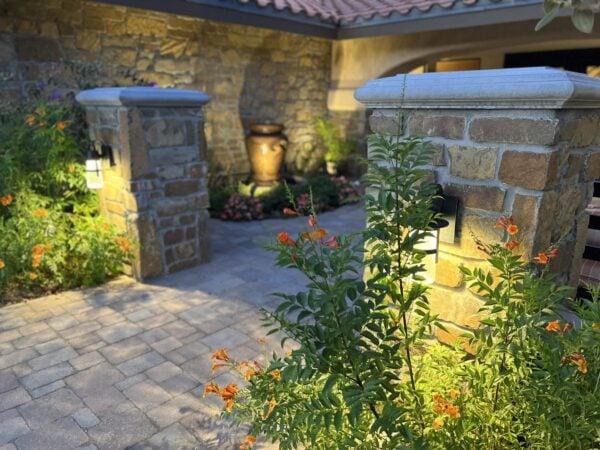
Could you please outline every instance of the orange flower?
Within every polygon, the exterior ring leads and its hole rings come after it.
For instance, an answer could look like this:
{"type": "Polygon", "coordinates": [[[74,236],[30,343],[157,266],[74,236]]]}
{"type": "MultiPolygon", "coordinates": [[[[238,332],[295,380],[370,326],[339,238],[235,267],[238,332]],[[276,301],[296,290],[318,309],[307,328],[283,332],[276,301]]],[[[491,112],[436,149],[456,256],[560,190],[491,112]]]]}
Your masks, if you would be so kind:
{"type": "Polygon", "coordinates": [[[47,246],[42,244],[37,244],[39,245],[35,245],[32,249],[32,255],[36,256],[40,256],[44,254],[44,253],[47,249],[47,246]]]}
{"type": "Polygon", "coordinates": [[[206,385],[204,390],[203,397],[205,397],[210,394],[215,394],[220,395],[220,390],[219,386],[215,383],[211,382],[206,385]]]}
{"type": "Polygon", "coordinates": [[[510,240],[504,244],[504,247],[508,250],[512,250],[516,248],[519,244],[519,242],[512,240],[510,240]]]}
{"type": "Polygon", "coordinates": [[[40,266],[42,257],[41,255],[36,255],[33,257],[32,264],[32,268],[37,268],[40,266]]]}
{"type": "Polygon", "coordinates": [[[55,127],[60,130],[64,130],[67,126],[67,125],[64,121],[60,121],[56,123],[55,127]]]}
{"type": "Polygon", "coordinates": [[[330,248],[335,249],[339,248],[341,246],[340,245],[336,237],[335,236],[331,236],[331,237],[325,240],[324,243],[324,244],[330,248]]]}
{"type": "Polygon", "coordinates": [[[456,418],[460,417],[459,407],[456,406],[451,404],[448,404],[446,407],[446,412],[450,417],[455,418],[456,418]]]}
{"type": "Polygon", "coordinates": [[[4,260],[0,259],[0,270],[4,268],[5,266],[5,264],[4,260]]]}
{"type": "Polygon", "coordinates": [[[36,119],[34,115],[30,114],[26,116],[26,120],[25,120],[27,125],[30,126],[30,127],[35,125],[36,121],[36,119]]]}
{"type": "Polygon", "coordinates": [[[8,194],[0,198],[0,204],[2,204],[2,206],[8,206],[12,203],[13,199],[13,196],[10,194],[8,194]]]}
{"type": "Polygon", "coordinates": [[[266,338],[264,337],[258,337],[260,338],[256,338],[256,342],[262,345],[264,345],[266,342],[266,338]]]}
{"type": "Polygon", "coordinates": [[[571,363],[577,366],[578,370],[582,373],[584,374],[588,372],[587,361],[582,353],[573,353],[571,356],[571,363]]]}
{"type": "Polygon", "coordinates": [[[259,371],[252,367],[251,366],[249,361],[242,361],[239,365],[239,371],[243,371],[245,380],[247,381],[249,380],[253,377],[259,373],[259,371]]]}
{"type": "Polygon", "coordinates": [[[281,379],[281,373],[279,369],[276,369],[272,371],[271,370],[270,374],[276,381],[280,381],[281,379]]]}
{"type": "Polygon", "coordinates": [[[328,234],[327,230],[323,229],[317,229],[315,230],[310,232],[306,232],[302,233],[302,237],[305,239],[309,239],[314,243],[321,239],[323,239],[328,234]]]}
{"type": "Polygon", "coordinates": [[[70,165],[69,165],[67,169],[69,173],[73,173],[75,172],[77,168],[76,165],[72,164],[70,165]]]}
{"type": "Polygon", "coordinates": [[[225,364],[215,362],[214,361],[211,368],[211,372],[213,372],[218,369],[227,365],[225,364]]]}
{"type": "Polygon", "coordinates": [[[566,333],[568,331],[573,327],[570,323],[566,323],[564,327],[561,327],[559,320],[554,320],[556,321],[549,322],[545,328],[546,330],[550,332],[554,332],[560,334],[566,333]]]}
{"type": "Polygon", "coordinates": [[[511,215],[510,217],[501,216],[497,221],[495,225],[496,227],[505,229],[510,225],[514,223],[511,215]]]}
{"type": "Polygon", "coordinates": [[[559,320],[554,320],[556,321],[549,322],[546,327],[545,329],[550,332],[562,333],[562,329],[559,323],[559,320]]]}
{"type": "Polygon", "coordinates": [[[537,263],[542,264],[544,265],[548,263],[549,259],[547,254],[543,252],[540,252],[534,259],[537,263]]]}
{"type": "Polygon", "coordinates": [[[248,446],[242,443],[241,445],[240,443],[239,449],[242,450],[248,450],[248,446]]]}
{"type": "Polygon", "coordinates": [[[310,214],[308,218],[308,223],[311,228],[315,228],[317,225],[317,220],[314,215],[310,214]]]}
{"type": "Polygon", "coordinates": [[[230,359],[225,348],[221,348],[213,353],[212,358],[218,360],[228,362],[230,361],[230,359]]]}
{"type": "Polygon", "coordinates": [[[434,402],[439,403],[446,403],[446,400],[439,394],[434,394],[434,396],[432,398],[434,402]]]}
{"type": "Polygon", "coordinates": [[[272,399],[265,402],[265,404],[268,408],[268,409],[266,413],[267,414],[263,413],[263,419],[265,419],[269,417],[273,411],[276,405],[277,405],[277,401],[273,397],[272,399]]]}
{"type": "Polygon", "coordinates": [[[220,394],[223,400],[225,401],[233,399],[236,397],[239,390],[237,384],[228,384],[226,387],[221,390],[220,394]]]}
{"type": "Polygon", "coordinates": [[[450,389],[449,394],[451,399],[454,400],[459,396],[461,392],[458,390],[454,389],[450,389]]]}
{"type": "Polygon", "coordinates": [[[41,107],[37,107],[35,110],[35,113],[39,115],[40,117],[44,117],[46,114],[46,113],[45,109],[41,107]]]}
{"type": "Polygon", "coordinates": [[[225,401],[225,409],[229,412],[231,412],[235,403],[235,401],[234,399],[230,399],[225,401]]]}
{"type": "Polygon", "coordinates": [[[444,422],[443,418],[439,417],[435,419],[434,419],[432,423],[432,427],[434,430],[438,430],[442,428],[444,424],[444,422]]]}
{"type": "Polygon", "coordinates": [[[295,247],[297,246],[296,242],[291,238],[287,232],[280,232],[278,235],[278,241],[282,244],[290,246],[295,247]]]}
{"type": "Polygon", "coordinates": [[[509,235],[513,235],[517,234],[519,230],[517,225],[513,224],[509,224],[506,229],[506,230],[509,235]]]}
{"type": "Polygon", "coordinates": [[[114,240],[117,244],[122,252],[125,253],[130,253],[131,251],[131,244],[129,240],[125,237],[121,236],[118,236],[114,238],[114,240]]]}
{"type": "Polygon", "coordinates": [[[37,274],[33,272],[29,272],[28,274],[28,278],[32,281],[36,280],[38,277],[38,275],[37,274]]]}
{"type": "Polygon", "coordinates": [[[283,210],[283,214],[289,216],[298,216],[299,214],[299,213],[289,208],[284,208],[283,210]]]}
{"type": "Polygon", "coordinates": [[[249,445],[256,443],[256,438],[254,436],[250,435],[249,435],[245,438],[244,442],[249,445]]]}
{"type": "Polygon", "coordinates": [[[35,217],[44,218],[48,216],[48,212],[47,210],[43,208],[40,208],[33,211],[32,214],[35,217]]]}
{"type": "Polygon", "coordinates": [[[43,121],[39,121],[41,122],[39,123],[40,127],[44,127],[49,123],[45,120],[41,120],[43,121]]]}

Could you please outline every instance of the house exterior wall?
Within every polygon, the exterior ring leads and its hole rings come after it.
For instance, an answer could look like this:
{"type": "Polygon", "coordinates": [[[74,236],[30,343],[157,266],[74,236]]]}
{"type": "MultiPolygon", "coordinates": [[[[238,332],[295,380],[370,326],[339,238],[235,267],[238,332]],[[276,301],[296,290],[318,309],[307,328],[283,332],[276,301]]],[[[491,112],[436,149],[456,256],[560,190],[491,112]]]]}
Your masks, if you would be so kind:
{"type": "Polygon", "coordinates": [[[213,160],[237,174],[247,174],[249,166],[243,142],[248,123],[256,121],[276,121],[285,124],[290,143],[286,160],[292,167],[310,164],[303,156],[316,141],[312,121],[313,116],[327,113],[326,96],[330,77],[331,41],[288,33],[103,4],[85,0],[0,0],[0,102],[9,102],[17,97],[25,95],[29,87],[44,79],[55,77],[67,86],[77,84],[75,78],[66,70],[60,59],[86,61],[100,71],[90,82],[97,85],[131,85],[133,76],[161,87],[174,87],[200,90],[210,95],[212,100],[206,108],[206,132],[209,154],[214,156],[213,160]]]}

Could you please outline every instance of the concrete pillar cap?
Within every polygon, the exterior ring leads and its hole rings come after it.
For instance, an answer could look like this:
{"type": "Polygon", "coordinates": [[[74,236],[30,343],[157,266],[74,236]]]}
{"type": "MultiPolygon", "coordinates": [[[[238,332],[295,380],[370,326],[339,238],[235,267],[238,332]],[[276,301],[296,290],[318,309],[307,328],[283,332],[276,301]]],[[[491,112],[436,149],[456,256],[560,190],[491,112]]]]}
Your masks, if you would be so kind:
{"type": "Polygon", "coordinates": [[[169,88],[143,87],[111,87],[109,88],[99,88],[83,91],[76,95],[76,99],[79,103],[85,106],[133,106],[156,107],[199,107],[209,102],[211,97],[201,91],[169,88]]]}
{"type": "Polygon", "coordinates": [[[368,108],[387,109],[561,109],[600,108],[600,79],[589,77],[582,74],[545,67],[448,72],[402,75],[372,80],[355,91],[355,98],[368,108]]]}

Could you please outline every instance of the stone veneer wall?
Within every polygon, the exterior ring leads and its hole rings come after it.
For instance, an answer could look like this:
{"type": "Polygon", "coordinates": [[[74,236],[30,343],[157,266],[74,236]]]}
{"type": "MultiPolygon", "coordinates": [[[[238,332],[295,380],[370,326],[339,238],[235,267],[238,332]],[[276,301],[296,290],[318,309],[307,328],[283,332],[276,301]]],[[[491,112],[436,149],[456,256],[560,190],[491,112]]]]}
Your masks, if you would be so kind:
{"type": "Polygon", "coordinates": [[[103,158],[104,187],[99,190],[101,212],[108,221],[137,240],[132,274],[139,279],[146,279],[188,268],[209,260],[211,255],[209,227],[206,151],[202,106],[208,102],[208,97],[200,92],[146,87],[84,90],[76,98],[85,107],[91,142],[109,144],[113,149],[114,167],[103,158]]]}
{"type": "Polygon", "coordinates": [[[474,72],[462,79],[454,74],[435,74],[430,80],[446,90],[436,104],[436,93],[428,81],[419,86],[410,83],[423,75],[410,75],[403,94],[400,77],[378,80],[358,91],[357,97],[376,110],[369,120],[373,130],[389,134],[397,133],[398,109],[403,105],[402,96],[409,105],[404,109],[404,136],[426,136],[437,149],[430,168],[446,193],[459,197],[458,233],[454,244],[442,243],[433,286],[429,296],[431,308],[445,321],[450,334],[438,330],[438,339],[452,341],[466,329],[477,326],[480,317],[481,298],[466,287],[459,265],[490,268],[473,239],[473,234],[486,243],[499,242],[503,233],[494,225],[500,215],[512,215],[520,228],[521,252],[530,259],[560,239],[559,258],[553,261],[552,269],[560,274],[563,281],[575,286],[578,282],[588,220],[585,209],[592,195],[592,181],[600,176],[600,82],[590,85],[588,77],[540,68],[521,71],[501,70],[480,72],[480,79],[470,78],[474,72]],[[568,95],[580,98],[579,87],[586,85],[585,99],[571,107],[568,95]],[[392,86],[386,99],[386,81],[392,86]],[[583,105],[590,109],[577,109],[583,105]],[[544,77],[549,79],[546,87],[544,77]]]}
{"type": "Polygon", "coordinates": [[[311,118],[327,112],[327,90],[329,86],[331,57],[331,41],[288,33],[103,4],[85,0],[0,0],[0,103],[25,94],[29,86],[54,75],[67,84],[77,84],[58,62],[61,58],[99,63],[101,71],[97,81],[103,85],[126,85],[132,81],[123,75],[128,71],[136,77],[156,82],[158,86],[195,89],[208,93],[213,100],[206,108],[206,133],[209,153],[216,156],[218,162],[238,173],[248,173],[249,166],[243,142],[244,128],[251,121],[279,121],[285,124],[290,145],[286,159],[292,166],[312,163],[303,158],[316,140],[311,118]]]}

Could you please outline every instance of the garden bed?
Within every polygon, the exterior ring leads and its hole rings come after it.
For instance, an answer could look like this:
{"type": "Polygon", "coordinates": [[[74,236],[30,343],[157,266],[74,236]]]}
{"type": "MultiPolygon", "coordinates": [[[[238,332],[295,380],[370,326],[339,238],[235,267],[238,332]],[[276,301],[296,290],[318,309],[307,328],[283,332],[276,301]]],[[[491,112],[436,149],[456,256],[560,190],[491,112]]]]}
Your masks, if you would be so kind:
{"type": "Polygon", "coordinates": [[[268,188],[257,186],[249,182],[231,183],[227,186],[218,187],[210,189],[211,216],[223,220],[246,221],[282,217],[286,208],[300,214],[308,213],[311,209],[311,202],[317,212],[322,212],[335,209],[343,205],[358,202],[361,198],[363,191],[359,181],[349,179],[343,176],[333,177],[321,174],[315,174],[304,177],[289,177],[268,188]]]}

